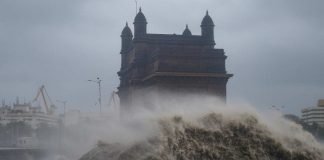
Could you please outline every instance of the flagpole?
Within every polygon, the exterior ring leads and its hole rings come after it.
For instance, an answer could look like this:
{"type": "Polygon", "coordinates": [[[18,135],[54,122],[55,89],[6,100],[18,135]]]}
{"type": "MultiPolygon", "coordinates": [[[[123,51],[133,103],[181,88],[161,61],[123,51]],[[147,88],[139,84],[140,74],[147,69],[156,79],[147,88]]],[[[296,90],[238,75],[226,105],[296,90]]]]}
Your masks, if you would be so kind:
{"type": "Polygon", "coordinates": [[[136,8],[136,15],[137,13],[137,0],[135,0],[136,8]]]}

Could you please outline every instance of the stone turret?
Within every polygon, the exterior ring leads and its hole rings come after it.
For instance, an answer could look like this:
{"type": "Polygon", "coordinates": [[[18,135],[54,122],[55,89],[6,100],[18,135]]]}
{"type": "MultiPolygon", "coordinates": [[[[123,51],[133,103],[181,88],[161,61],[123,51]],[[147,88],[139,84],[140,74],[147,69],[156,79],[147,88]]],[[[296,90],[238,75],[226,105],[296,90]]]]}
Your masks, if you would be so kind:
{"type": "Polygon", "coordinates": [[[147,22],[145,17],[143,13],[142,12],[141,8],[140,7],[139,11],[134,20],[134,38],[140,37],[147,34],[147,22]]]}
{"type": "Polygon", "coordinates": [[[132,47],[132,43],[133,35],[131,30],[128,26],[128,23],[126,23],[126,25],[122,31],[121,36],[122,45],[121,46],[121,69],[127,68],[126,67],[127,51],[132,47]]]}
{"type": "Polygon", "coordinates": [[[128,26],[128,23],[126,23],[126,25],[122,31],[121,36],[122,44],[121,48],[121,52],[123,52],[129,49],[131,46],[133,35],[131,30],[128,26]]]}
{"type": "Polygon", "coordinates": [[[206,14],[201,23],[201,34],[204,39],[209,43],[215,45],[214,36],[214,26],[215,26],[213,21],[209,15],[207,10],[206,14]]]}

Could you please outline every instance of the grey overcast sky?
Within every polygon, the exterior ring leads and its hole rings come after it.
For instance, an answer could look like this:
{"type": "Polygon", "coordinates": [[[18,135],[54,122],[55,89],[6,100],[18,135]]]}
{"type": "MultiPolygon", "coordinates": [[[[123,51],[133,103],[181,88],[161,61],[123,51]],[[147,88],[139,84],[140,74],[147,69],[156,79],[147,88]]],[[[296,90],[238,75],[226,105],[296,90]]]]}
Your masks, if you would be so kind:
{"type": "MultiPolygon", "coordinates": [[[[183,0],[137,0],[148,21],[148,32],[155,33],[182,33],[186,23],[194,34],[200,34],[200,24],[207,8],[215,24],[215,39],[217,48],[224,48],[228,57],[227,62],[227,70],[235,76],[228,82],[228,101],[246,101],[262,109],[273,105],[280,106],[285,106],[284,112],[299,114],[301,108],[315,105],[317,100],[324,97],[324,0],[183,0]]],[[[0,0],[0,98],[12,103],[17,95],[27,101],[33,100],[39,86],[45,85],[53,101],[58,100],[68,100],[69,107],[95,109],[95,103],[97,99],[97,85],[86,81],[89,79],[94,79],[98,76],[103,79],[103,99],[106,106],[110,94],[118,85],[118,78],[116,73],[120,66],[120,33],[127,21],[132,24],[135,13],[135,0],[0,0]]]]}

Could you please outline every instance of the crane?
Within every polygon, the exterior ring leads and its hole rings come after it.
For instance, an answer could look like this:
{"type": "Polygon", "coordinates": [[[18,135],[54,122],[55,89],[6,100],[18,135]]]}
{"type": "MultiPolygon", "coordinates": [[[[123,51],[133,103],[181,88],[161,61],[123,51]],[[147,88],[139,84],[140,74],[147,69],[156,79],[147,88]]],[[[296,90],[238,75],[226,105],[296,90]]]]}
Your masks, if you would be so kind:
{"type": "Polygon", "coordinates": [[[118,100],[118,94],[114,91],[113,91],[110,96],[108,104],[109,107],[115,111],[119,111],[119,104],[117,100],[118,100]]]}
{"type": "Polygon", "coordinates": [[[42,85],[38,90],[37,94],[33,101],[34,102],[38,100],[39,98],[40,97],[41,97],[43,102],[44,102],[45,109],[45,113],[49,115],[52,115],[54,113],[54,109],[56,108],[54,104],[52,102],[46,90],[44,85],[42,85]],[[49,100],[46,100],[47,99],[49,100]]]}

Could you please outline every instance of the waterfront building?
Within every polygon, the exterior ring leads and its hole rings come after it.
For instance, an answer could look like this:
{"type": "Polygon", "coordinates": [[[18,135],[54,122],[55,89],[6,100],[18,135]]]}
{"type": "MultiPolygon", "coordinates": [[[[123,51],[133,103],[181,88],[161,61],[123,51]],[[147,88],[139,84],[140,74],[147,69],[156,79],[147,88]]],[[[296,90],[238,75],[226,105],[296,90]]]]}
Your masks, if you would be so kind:
{"type": "MultiPolygon", "coordinates": [[[[118,93],[120,100],[121,110],[134,106],[134,99],[139,95],[145,96],[150,94],[150,91],[166,91],[174,93],[179,93],[183,94],[192,93],[201,95],[206,94],[219,97],[224,100],[226,99],[226,85],[229,78],[234,75],[228,74],[225,68],[225,61],[227,57],[223,49],[215,48],[214,31],[214,23],[207,10],[207,12],[201,23],[201,35],[193,35],[187,24],[182,34],[157,34],[147,33],[147,20],[143,13],[140,9],[134,20],[134,36],[127,23],[122,31],[121,36],[122,43],[121,48],[121,67],[118,73],[120,80],[120,84],[118,88],[118,93]]],[[[148,106],[153,104],[151,102],[147,102],[148,106]]],[[[146,102],[151,98],[144,98],[146,102]]]]}
{"type": "Polygon", "coordinates": [[[320,99],[322,100],[318,100],[318,103],[316,107],[309,107],[302,110],[302,120],[306,123],[310,125],[313,125],[311,124],[316,123],[321,126],[324,127],[324,99],[320,99]]]}

